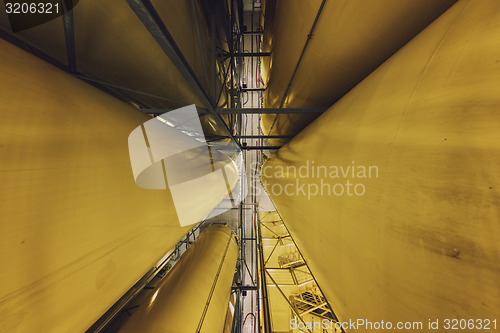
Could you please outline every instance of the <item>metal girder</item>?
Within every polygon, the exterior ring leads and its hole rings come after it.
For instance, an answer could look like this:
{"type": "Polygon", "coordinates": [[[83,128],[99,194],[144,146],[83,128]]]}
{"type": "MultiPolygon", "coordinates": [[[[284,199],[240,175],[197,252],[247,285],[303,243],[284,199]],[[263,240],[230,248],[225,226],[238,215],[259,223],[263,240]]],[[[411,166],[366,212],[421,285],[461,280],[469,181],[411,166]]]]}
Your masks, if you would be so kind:
{"type": "Polygon", "coordinates": [[[74,18],[72,9],[68,9],[64,0],[61,3],[63,10],[62,20],[63,20],[64,31],[66,47],[69,72],[74,73],[76,72],[76,52],[75,48],[74,25],[74,18]]]}
{"type": "MultiPolygon", "coordinates": [[[[171,111],[176,110],[174,109],[141,109],[142,112],[146,114],[158,115],[171,111]]],[[[207,113],[209,113],[209,110],[204,108],[197,107],[197,110],[200,111],[207,113]]],[[[222,136],[220,137],[229,138],[228,136],[227,136],[222,136]]],[[[140,93],[139,91],[138,93],[140,93]]]]}
{"type": "Polygon", "coordinates": [[[221,114],[280,114],[314,114],[326,112],[326,108],[226,108],[222,109],[216,109],[221,114]]]}
{"type": "Polygon", "coordinates": [[[211,85],[212,91],[212,97],[215,102],[215,105],[218,105],[219,99],[217,96],[217,65],[216,34],[217,36],[216,29],[216,1],[212,0],[210,2],[210,23],[211,41],[212,51],[211,49],[212,73],[212,81],[211,85]]]}
{"type": "Polygon", "coordinates": [[[266,90],[266,88],[243,88],[242,87],[241,92],[262,92],[266,90]]]}
{"type": "Polygon", "coordinates": [[[0,37],[10,43],[32,54],[37,57],[58,68],[66,72],[69,72],[69,69],[67,65],[63,63],[49,55],[19,39],[15,34],[10,34],[0,28],[0,37]]]}
{"type": "Polygon", "coordinates": [[[80,74],[79,73],[71,72],[70,67],[49,55],[21,40],[15,36],[8,33],[0,29],[0,38],[1,38],[22,49],[50,64],[80,79],[87,81],[87,83],[124,102],[128,103],[131,101],[142,107],[149,107],[145,102],[141,102],[130,96],[125,95],[118,90],[121,90],[135,92],[139,94],[147,95],[158,98],[162,98],[161,97],[118,86],[107,82],[91,79],[80,74]],[[110,89],[109,87],[116,88],[117,90],[110,89]]]}
{"type": "Polygon", "coordinates": [[[265,56],[269,56],[272,54],[269,52],[245,52],[241,53],[234,53],[230,54],[230,56],[237,57],[258,57],[265,56]]]}
{"type": "Polygon", "coordinates": [[[214,103],[203,87],[186,59],[154,7],[149,0],[125,0],[162,49],[190,85],[197,96],[215,118],[219,126],[221,126],[230,138],[239,146],[241,145],[234,137],[230,129],[215,109],[214,103]]]}
{"type": "Polygon", "coordinates": [[[259,317],[259,327],[260,325],[260,313],[262,313],[263,319],[263,333],[272,333],[272,323],[269,306],[269,301],[267,283],[266,273],[269,274],[266,269],[264,263],[264,253],[262,241],[262,226],[264,226],[259,219],[258,224],[258,229],[256,225],[257,239],[258,237],[257,246],[258,255],[257,259],[258,261],[259,277],[259,284],[260,290],[262,294],[262,308],[258,311],[259,317]]]}
{"type": "Polygon", "coordinates": [[[262,35],[263,33],[263,31],[245,31],[241,33],[244,35],[262,35]]]}
{"type": "MultiPolygon", "coordinates": [[[[157,99],[163,100],[181,105],[183,104],[178,101],[170,99],[165,97],[152,94],[125,87],[104,81],[99,80],[87,77],[83,75],[78,73],[74,73],[74,76],[85,81],[92,82],[103,86],[107,86],[121,90],[130,92],[150,97],[157,99]]],[[[140,109],[143,110],[156,110],[163,111],[157,114],[164,113],[172,109],[140,109]]],[[[150,112],[144,112],[148,114],[150,112]]]]}
{"type": "Polygon", "coordinates": [[[281,240],[278,237],[278,239],[267,259],[265,260],[264,265],[265,267],[266,265],[269,261],[275,250],[279,244],[282,244],[281,240]]]}
{"type": "Polygon", "coordinates": [[[234,286],[233,285],[232,290],[257,290],[257,286],[234,286]]]}
{"type": "Polygon", "coordinates": [[[197,37],[199,52],[201,59],[204,72],[205,78],[207,81],[207,88],[209,85],[209,78],[205,57],[205,53],[204,55],[200,30],[196,5],[195,0],[191,0],[191,4],[194,20],[197,37]]]}
{"type": "Polygon", "coordinates": [[[241,149],[244,150],[277,150],[281,148],[283,146],[242,146],[241,149]]]}
{"type": "Polygon", "coordinates": [[[237,136],[237,138],[244,139],[278,139],[293,138],[293,136],[287,135],[245,135],[241,136],[237,136]]]}

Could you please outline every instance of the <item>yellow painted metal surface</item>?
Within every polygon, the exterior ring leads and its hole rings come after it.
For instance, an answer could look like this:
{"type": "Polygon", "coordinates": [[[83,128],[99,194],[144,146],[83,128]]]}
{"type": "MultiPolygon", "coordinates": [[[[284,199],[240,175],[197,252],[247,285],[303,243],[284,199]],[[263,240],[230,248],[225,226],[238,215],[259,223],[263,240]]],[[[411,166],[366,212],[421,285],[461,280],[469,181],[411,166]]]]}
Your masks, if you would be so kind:
{"type": "Polygon", "coordinates": [[[500,2],[493,0],[461,0],[268,160],[262,168],[262,181],[340,321],[363,318],[376,322],[421,321],[428,332],[426,321],[439,319],[442,331],[445,319],[500,319],[500,102],[498,90],[500,83],[500,2]]]}
{"type": "MultiPolygon", "coordinates": [[[[180,228],[169,190],[145,190],[135,184],[131,168],[127,140],[131,131],[149,118],[140,112],[6,42],[0,39],[0,187],[0,294],[1,332],[83,332],[92,324],[164,255],[190,228],[180,228]]],[[[205,203],[193,203],[193,210],[205,203]]]]}
{"type": "MultiPolygon", "coordinates": [[[[346,93],[454,3],[456,0],[379,0],[375,1],[355,0],[328,0],[325,5],[291,86],[283,107],[329,107],[346,93]]],[[[322,1],[277,0],[274,20],[267,17],[265,21],[264,51],[273,52],[269,64],[263,62],[263,78],[267,89],[264,99],[265,107],[279,107],[288,85],[322,1]]],[[[314,119],[317,115],[284,115],[264,114],[261,119],[264,133],[274,135],[295,135],[314,119]]],[[[271,139],[269,144],[278,144],[288,141],[283,139],[271,139]]]]}
{"type": "Polygon", "coordinates": [[[181,333],[186,332],[223,332],[230,296],[232,282],[238,254],[238,246],[234,236],[228,227],[221,225],[212,225],[203,232],[200,236],[182,256],[162,282],[118,332],[177,332],[181,333]]]}

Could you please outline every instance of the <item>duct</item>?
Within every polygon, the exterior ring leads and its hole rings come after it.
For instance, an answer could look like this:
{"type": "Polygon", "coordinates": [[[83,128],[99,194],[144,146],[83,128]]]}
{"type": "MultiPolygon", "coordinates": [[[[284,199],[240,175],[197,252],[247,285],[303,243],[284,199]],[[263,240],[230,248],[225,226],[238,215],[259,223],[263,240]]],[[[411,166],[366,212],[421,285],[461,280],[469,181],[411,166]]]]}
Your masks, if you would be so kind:
{"type": "MultiPolygon", "coordinates": [[[[127,95],[149,107],[174,109],[191,104],[204,106],[180,72],[165,54],[125,1],[117,0],[104,1],[88,0],[79,2],[73,10],[76,57],[76,68],[78,72],[88,77],[131,89],[144,94],[127,91],[127,95]],[[161,96],[156,98],[150,95],[161,96]]],[[[151,1],[206,91],[212,91],[212,83],[213,67],[208,65],[211,60],[211,41],[209,25],[198,1],[194,3],[196,12],[191,1],[151,1]],[[199,26],[201,40],[198,39],[196,26],[199,26]],[[194,23],[195,13],[198,20],[198,25],[194,23]],[[203,66],[203,57],[207,63],[203,66]],[[200,52],[200,44],[203,48],[200,52]]],[[[67,63],[66,48],[62,17],[41,25],[15,34],[17,37],[62,62],[67,63]]],[[[5,31],[10,31],[7,15],[2,11],[0,15],[0,28],[5,31]]],[[[225,94],[219,104],[224,105],[225,94]]],[[[222,88],[221,83],[217,81],[218,89],[222,88]]]]}
{"type": "MultiPolygon", "coordinates": [[[[170,190],[145,190],[135,184],[130,161],[127,139],[134,128],[151,118],[95,88],[0,39],[0,113],[0,162],[0,260],[2,267],[0,274],[0,312],[2,316],[1,332],[82,332],[88,328],[136,282],[145,274],[189,231],[190,227],[180,228],[170,190]]],[[[196,202],[197,193],[192,193],[193,209],[206,209],[204,202],[196,202]]],[[[211,186],[199,190],[210,191],[211,186]]]]}
{"type": "Polygon", "coordinates": [[[225,325],[226,314],[229,302],[232,282],[238,254],[238,246],[235,237],[227,226],[220,225],[212,225],[204,230],[200,236],[184,254],[152,294],[136,311],[118,332],[135,332],[222,332],[225,325]]]}
{"type": "MultiPolygon", "coordinates": [[[[265,187],[340,321],[362,318],[373,321],[424,321],[423,332],[431,331],[426,326],[427,320],[498,318],[500,306],[500,261],[499,162],[500,122],[498,90],[500,83],[500,62],[498,52],[500,45],[500,3],[496,1],[465,1],[456,4],[268,160],[260,171],[265,187]]],[[[369,331],[359,328],[356,332],[369,331]]]]}
{"type": "MultiPolygon", "coordinates": [[[[386,0],[368,2],[361,0],[326,1],[306,49],[304,49],[323,0],[306,1],[294,0],[289,1],[277,0],[274,9],[272,0],[267,4],[271,9],[265,10],[276,14],[273,19],[265,17],[265,30],[263,44],[263,52],[273,52],[270,60],[263,59],[263,80],[267,90],[264,96],[264,107],[277,107],[329,107],[346,93],[454,3],[454,0],[412,0],[408,1],[386,0]]],[[[314,119],[318,115],[278,115],[271,114],[262,116],[262,126],[265,134],[274,135],[295,135],[314,119]]],[[[289,141],[285,139],[269,140],[270,145],[278,145],[289,141]]]]}

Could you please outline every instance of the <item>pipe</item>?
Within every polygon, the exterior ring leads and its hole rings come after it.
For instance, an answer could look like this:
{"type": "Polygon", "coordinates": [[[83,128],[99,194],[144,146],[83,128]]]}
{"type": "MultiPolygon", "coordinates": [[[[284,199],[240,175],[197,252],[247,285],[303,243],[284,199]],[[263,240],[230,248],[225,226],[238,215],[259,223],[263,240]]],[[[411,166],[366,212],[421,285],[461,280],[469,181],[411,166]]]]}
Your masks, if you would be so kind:
{"type": "MultiPolygon", "coordinates": [[[[274,155],[264,164],[261,174],[265,187],[340,321],[362,318],[375,322],[382,320],[394,322],[440,320],[455,318],[497,318],[500,307],[500,264],[499,188],[500,122],[498,90],[500,83],[500,63],[498,53],[500,46],[500,2],[493,0],[479,1],[461,0],[274,155]],[[327,167],[328,174],[323,173],[317,166],[327,167]],[[287,172],[279,175],[280,167],[287,172]]],[[[423,332],[431,331],[425,325],[423,332]]]]}
{"type": "Polygon", "coordinates": [[[220,225],[212,225],[206,229],[181,257],[157,288],[137,310],[118,332],[124,333],[132,332],[222,332],[230,298],[231,288],[238,252],[238,247],[235,237],[228,227],[220,225]]]}
{"type": "Polygon", "coordinates": [[[245,323],[248,316],[251,315],[253,316],[254,322],[254,333],[258,332],[257,331],[256,322],[256,317],[254,313],[247,313],[247,314],[244,319],[242,325],[243,327],[245,323]]]}

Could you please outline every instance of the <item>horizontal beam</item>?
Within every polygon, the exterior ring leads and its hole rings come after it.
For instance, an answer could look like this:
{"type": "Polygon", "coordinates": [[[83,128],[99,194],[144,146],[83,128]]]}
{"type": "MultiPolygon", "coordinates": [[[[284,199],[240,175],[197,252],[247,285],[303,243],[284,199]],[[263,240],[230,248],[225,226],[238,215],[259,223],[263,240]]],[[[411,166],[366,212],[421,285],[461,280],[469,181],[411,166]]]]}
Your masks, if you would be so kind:
{"type": "Polygon", "coordinates": [[[265,88],[243,88],[242,87],[241,92],[259,92],[264,91],[267,89],[265,88]]]}
{"type": "Polygon", "coordinates": [[[258,289],[257,286],[234,286],[233,285],[232,290],[256,290],[258,289]]]}
{"type": "MultiPolygon", "coordinates": [[[[325,112],[327,108],[217,108],[216,111],[220,114],[317,114],[325,112]]],[[[146,114],[153,114],[157,115],[165,113],[174,110],[172,109],[141,109],[142,112],[146,114]]],[[[207,109],[197,107],[198,110],[208,113],[210,112],[207,109]]],[[[141,94],[149,95],[138,91],[132,91],[141,94]]],[[[119,88],[125,89],[126,88],[115,86],[119,88]]],[[[92,79],[84,78],[83,79],[90,80],[92,79]]],[[[160,96],[155,96],[151,96],[161,98],[160,96]]],[[[126,89],[131,91],[131,89],[126,89]]],[[[109,83],[106,84],[110,85],[109,83]]]]}
{"type": "MultiPolygon", "coordinates": [[[[240,136],[236,135],[235,138],[240,139],[290,139],[294,137],[291,135],[244,135],[240,136]]],[[[204,136],[209,139],[216,140],[227,139],[228,137],[229,136],[205,134],[207,135],[204,136]]]]}
{"type": "Polygon", "coordinates": [[[226,56],[231,57],[258,57],[265,56],[269,56],[272,54],[269,52],[244,52],[242,53],[230,53],[226,56]]]}
{"type": "MultiPolygon", "coordinates": [[[[175,110],[177,109],[143,109],[139,110],[146,114],[160,115],[161,114],[171,111],[175,110]]],[[[196,107],[198,111],[202,111],[202,114],[206,114],[210,113],[209,110],[208,110],[204,108],[196,107]]],[[[228,138],[229,138],[229,136],[225,136],[228,138]]]]}
{"type": "Polygon", "coordinates": [[[245,31],[241,33],[244,35],[262,35],[263,33],[263,31],[245,31]]]}
{"type": "Polygon", "coordinates": [[[217,112],[221,114],[294,114],[292,113],[302,114],[323,113],[327,108],[225,108],[223,109],[218,107],[217,112]]]}
{"type": "Polygon", "coordinates": [[[277,150],[281,148],[283,146],[242,146],[241,149],[244,150],[277,150]]]}
{"type": "Polygon", "coordinates": [[[293,136],[289,135],[246,135],[242,136],[236,136],[237,138],[244,139],[284,139],[293,138],[293,136]]]}

